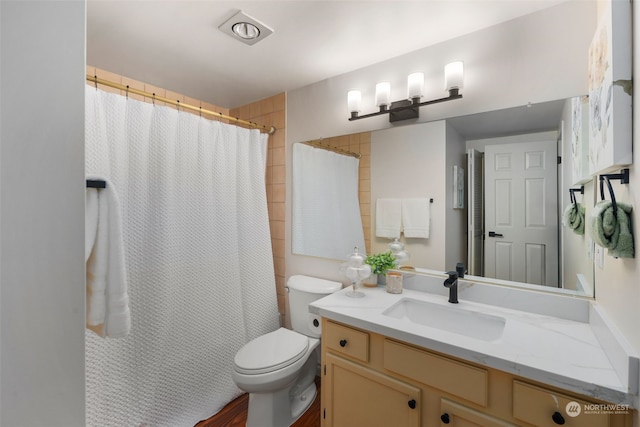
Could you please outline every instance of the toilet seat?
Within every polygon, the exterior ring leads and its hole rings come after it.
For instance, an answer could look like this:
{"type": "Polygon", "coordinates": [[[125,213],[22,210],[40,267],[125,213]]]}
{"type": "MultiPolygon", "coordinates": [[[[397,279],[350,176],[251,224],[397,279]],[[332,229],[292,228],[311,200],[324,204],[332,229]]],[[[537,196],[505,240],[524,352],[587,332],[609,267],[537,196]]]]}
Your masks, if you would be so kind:
{"type": "Polygon", "coordinates": [[[309,340],[306,336],[285,328],[281,328],[277,330],[261,336],[244,345],[237,353],[234,360],[235,364],[235,371],[242,374],[253,375],[269,373],[290,365],[303,357],[309,346],[309,340]]]}

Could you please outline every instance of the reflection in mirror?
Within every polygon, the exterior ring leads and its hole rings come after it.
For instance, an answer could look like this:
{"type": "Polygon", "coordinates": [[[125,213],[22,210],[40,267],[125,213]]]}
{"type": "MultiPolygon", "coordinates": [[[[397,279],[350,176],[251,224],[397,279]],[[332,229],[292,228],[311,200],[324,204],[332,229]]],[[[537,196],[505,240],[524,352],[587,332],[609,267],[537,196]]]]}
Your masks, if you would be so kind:
{"type": "Polygon", "coordinates": [[[365,245],[358,196],[359,155],[342,150],[333,150],[323,144],[295,143],[293,147],[293,170],[292,249],[294,253],[306,254],[325,258],[343,259],[357,247],[364,253],[365,245]]]}
{"type": "MultiPolygon", "coordinates": [[[[577,184],[573,170],[575,162],[581,154],[576,144],[586,123],[584,117],[576,113],[575,100],[550,102],[455,118],[442,121],[399,126],[370,133],[370,153],[363,154],[363,161],[371,168],[361,172],[360,207],[362,212],[367,254],[387,251],[391,239],[376,237],[376,199],[425,197],[435,199],[431,205],[429,239],[400,237],[411,257],[407,263],[415,267],[445,271],[453,269],[458,262],[463,262],[474,275],[516,282],[545,285],[545,289],[562,289],[582,295],[593,296],[593,245],[588,236],[578,234],[563,225],[563,213],[569,203],[569,189],[577,184]],[[529,154],[526,167],[547,165],[552,179],[546,187],[540,184],[546,180],[540,177],[520,181],[517,193],[497,177],[491,179],[502,182],[491,186],[503,192],[497,199],[484,192],[485,174],[475,175],[473,165],[467,164],[467,151],[484,154],[488,151],[498,153],[498,168],[505,166],[505,149],[515,150],[536,142],[542,142],[548,152],[545,156],[529,154]],[[521,231],[520,234],[543,234],[539,228],[543,224],[549,228],[546,242],[532,241],[521,244],[520,260],[505,261],[514,255],[512,240],[503,229],[485,227],[489,203],[495,210],[493,216],[503,226],[509,222],[515,206],[523,208],[523,217],[533,233],[521,231]],[[464,202],[455,204],[460,185],[454,189],[454,165],[457,178],[464,169],[464,202]],[[482,218],[475,242],[466,238],[473,237],[474,218],[482,218]],[[478,211],[472,195],[481,193],[478,211]],[[520,269],[524,265],[537,265],[535,269],[520,269]],[[503,237],[487,237],[490,231],[503,237]],[[477,179],[483,185],[474,185],[473,178],[477,179]],[[487,251],[488,243],[494,246],[487,251]],[[579,116],[582,123],[575,123],[579,116]]],[[[589,213],[595,199],[593,183],[583,176],[584,193],[576,196],[589,213]]],[[[350,138],[366,138],[367,133],[336,138],[346,146],[350,138]]],[[[324,256],[317,253],[297,252],[315,256],[324,256]]],[[[535,154],[545,150],[534,149],[535,154]]]]}

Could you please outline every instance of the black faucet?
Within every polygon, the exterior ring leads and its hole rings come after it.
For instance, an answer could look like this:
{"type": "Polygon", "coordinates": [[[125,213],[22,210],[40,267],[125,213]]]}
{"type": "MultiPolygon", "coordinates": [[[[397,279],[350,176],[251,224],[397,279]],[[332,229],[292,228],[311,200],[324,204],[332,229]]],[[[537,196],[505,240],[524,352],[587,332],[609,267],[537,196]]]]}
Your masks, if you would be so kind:
{"type": "Polygon", "coordinates": [[[458,302],[457,294],[458,286],[458,275],[457,271],[449,271],[446,273],[449,277],[444,282],[445,287],[449,288],[449,298],[448,302],[450,303],[457,304],[458,302]]]}

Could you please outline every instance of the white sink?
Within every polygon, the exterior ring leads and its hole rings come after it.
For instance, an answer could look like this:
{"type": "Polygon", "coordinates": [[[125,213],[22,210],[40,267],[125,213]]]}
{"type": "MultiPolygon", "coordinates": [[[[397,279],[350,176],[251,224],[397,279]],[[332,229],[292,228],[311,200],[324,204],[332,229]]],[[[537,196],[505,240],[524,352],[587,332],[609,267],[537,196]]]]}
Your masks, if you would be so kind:
{"type": "Polygon", "coordinates": [[[506,321],[503,317],[473,311],[451,304],[451,307],[409,298],[403,298],[381,313],[384,315],[398,319],[405,319],[409,322],[486,341],[491,341],[499,339],[503,332],[506,321]]]}

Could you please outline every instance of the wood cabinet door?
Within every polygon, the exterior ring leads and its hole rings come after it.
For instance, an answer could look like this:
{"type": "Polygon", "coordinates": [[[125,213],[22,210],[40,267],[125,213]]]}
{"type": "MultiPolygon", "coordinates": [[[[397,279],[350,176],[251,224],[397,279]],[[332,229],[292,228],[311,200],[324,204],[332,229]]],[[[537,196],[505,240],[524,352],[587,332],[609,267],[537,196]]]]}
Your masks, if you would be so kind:
{"type": "Polygon", "coordinates": [[[376,372],[327,352],[325,359],[325,373],[323,380],[322,392],[324,396],[323,423],[325,427],[420,427],[421,398],[420,389],[376,372]]]}

